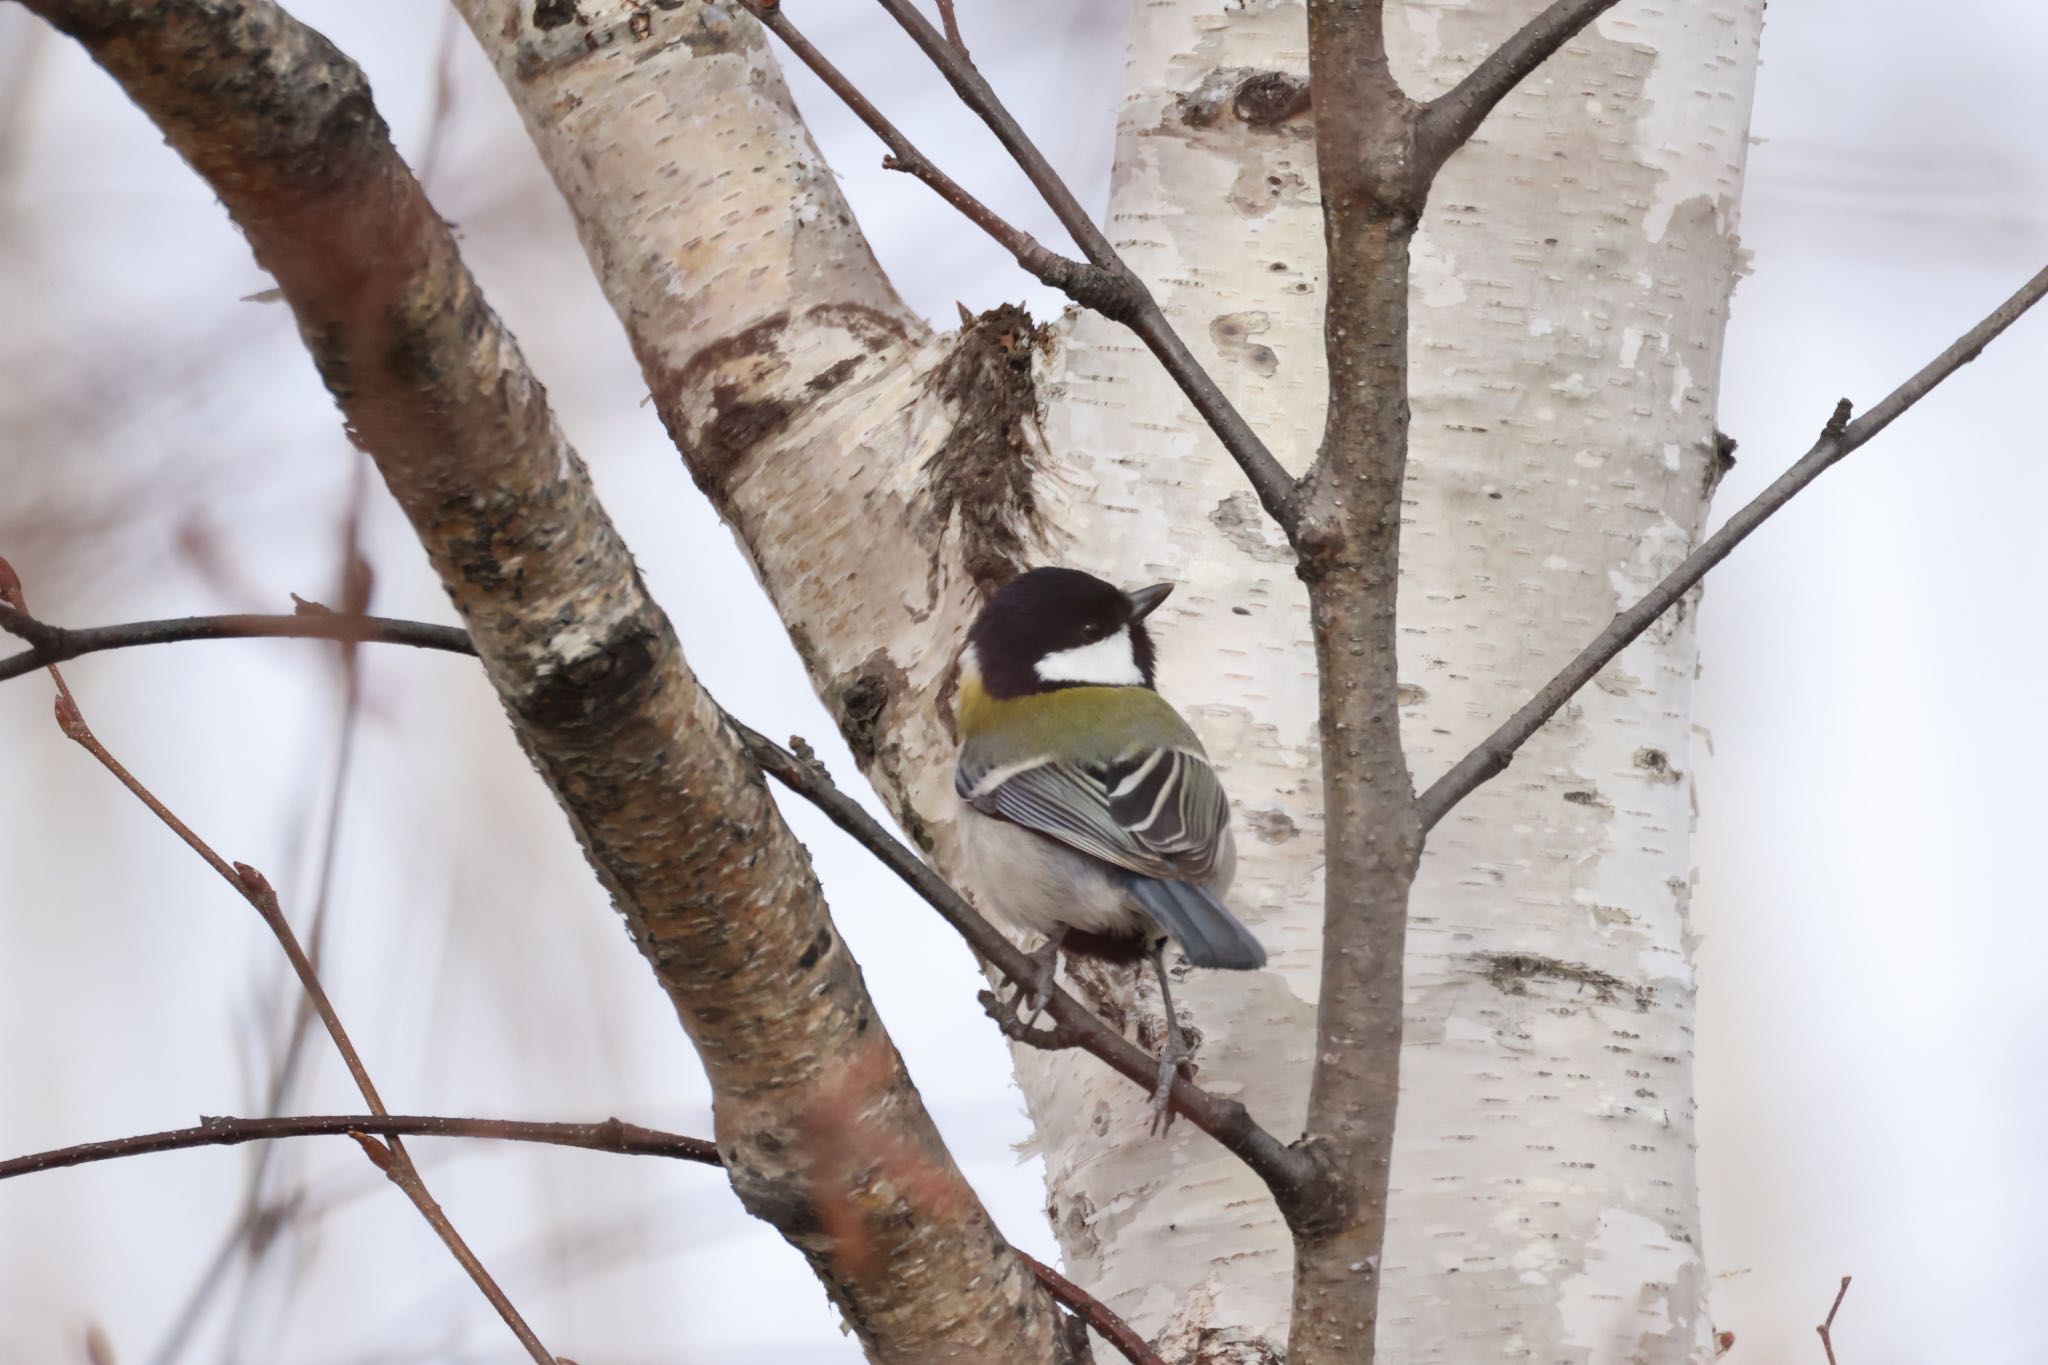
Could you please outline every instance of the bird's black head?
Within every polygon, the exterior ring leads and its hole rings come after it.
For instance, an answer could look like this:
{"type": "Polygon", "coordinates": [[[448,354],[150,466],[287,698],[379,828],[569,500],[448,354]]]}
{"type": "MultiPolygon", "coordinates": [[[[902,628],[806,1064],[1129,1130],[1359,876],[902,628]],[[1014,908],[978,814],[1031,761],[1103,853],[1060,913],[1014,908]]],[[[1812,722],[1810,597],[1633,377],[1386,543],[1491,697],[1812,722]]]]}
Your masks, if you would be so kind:
{"type": "Polygon", "coordinates": [[[1167,583],[1125,592],[1082,571],[1045,566],[1024,573],[1001,588],[983,609],[967,635],[972,662],[987,693],[998,700],[1079,685],[1153,685],[1154,649],[1143,620],[1172,590],[1167,583]]]}

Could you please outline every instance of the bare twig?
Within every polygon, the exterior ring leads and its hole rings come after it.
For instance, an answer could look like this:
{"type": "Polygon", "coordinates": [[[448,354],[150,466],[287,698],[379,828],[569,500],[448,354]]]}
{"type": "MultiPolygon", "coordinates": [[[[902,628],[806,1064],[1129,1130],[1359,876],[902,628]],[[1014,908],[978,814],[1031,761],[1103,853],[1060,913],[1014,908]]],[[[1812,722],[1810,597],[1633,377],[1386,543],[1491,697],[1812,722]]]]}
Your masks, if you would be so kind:
{"type": "MultiPolygon", "coordinates": [[[[727,721],[749,754],[764,771],[820,809],[832,822],[874,855],[941,915],[978,953],[1020,986],[1038,983],[1038,965],[975,910],[945,880],[834,784],[804,746],[794,754],[729,716],[727,721]]],[[[1176,1077],[1171,1092],[1171,1107],[1246,1163],[1266,1184],[1290,1218],[1317,1195],[1319,1169],[1299,1151],[1283,1143],[1257,1123],[1241,1103],[1208,1093],[1184,1077],[1176,1077]]],[[[1054,986],[1045,1011],[1054,1020],[1051,1039],[1083,1049],[1149,1092],[1158,1080],[1158,1060],[1108,1026],[1066,991],[1054,986]]]]}
{"type": "Polygon", "coordinates": [[[1838,1292],[1823,1323],[1817,1326],[1816,1330],[1824,1349],[1827,1365],[1837,1365],[1831,1339],[1831,1331],[1837,1315],[1853,1278],[1845,1274],[1841,1280],[1838,1292]]]}
{"type": "MultiPolygon", "coordinates": [[[[1147,346],[1241,468],[1267,512],[1291,538],[1296,527],[1296,483],[1188,349],[1145,284],[1137,277],[964,52],[951,46],[911,0],[877,0],[926,55],[973,113],[992,131],[1091,263],[1117,277],[1133,297],[1130,316],[1105,315],[1124,322],[1147,346]]],[[[1077,302],[1094,307],[1088,300],[1075,296],[1077,302]]]]}
{"type": "MultiPolygon", "coordinates": [[[[206,1117],[196,1126],[54,1149],[0,1161],[0,1180],[58,1169],[163,1152],[303,1136],[343,1136],[364,1139],[373,1134],[515,1141],[635,1156],[654,1156],[713,1166],[724,1165],[714,1142],[610,1118],[594,1123],[545,1122],[458,1117],[363,1114],[258,1118],[206,1117]]],[[[1165,1365],[1138,1333],[1115,1312],[1052,1268],[1019,1249],[1016,1254],[1049,1293],[1137,1365],[1165,1365]]]]}
{"type": "Polygon", "coordinates": [[[388,618],[319,613],[283,614],[232,614],[143,621],[85,629],[63,629],[0,605],[0,628],[23,639],[31,648],[0,659],[0,682],[46,667],[106,650],[185,641],[259,638],[299,638],[401,644],[419,648],[474,654],[474,649],[462,628],[388,618]]]}
{"type": "MultiPolygon", "coordinates": [[[[90,729],[57,665],[47,665],[57,691],[56,718],[65,735],[87,751],[256,910],[281,946],[362,1096],[375,1115],[388,1113],[353,1043],[342,1024],[267,879],[253,866],[224,859],[119,762],[90,729]]],[[[536,1362],[554,1365],[554,1359],[455,1228],[430,1192],[396,1136],[376,1145],[385,1157],[378,1164],[413,1203],[536,1362]]],[[[30,616],[17,575],[0,559],[0,598],[18,619],[30,616]]]]}
{"type": "MultiPolygon", "coordinates": [[[[313,906],[306,947],[316,975],[321,970],[361,706],[360,642],[343,641],[336,652],[342,695],[313,906]]],[[[241,1214],[229,1230],[231,1250],[246,1249],[252,1270],[241,1279],[237,1300],[227,1322],[226,1342],[240,1343],[255,1295],[254,1264],[275,1256],[285,1233],[299,1231],[304,1215],[295,1196],[288,1192],[277,1198],[268,1197],[269,1177],[283,1146],[261,1145],[245,1177],[241,1214]]],[[[342,614],[359,618],[368,612],[376,576],[362,549],[362,527],[368,504],[370,462],[358,452],[351,462],[350,492],[341,530],[335,590],[342,614]]],[[[315,1016],[310,999],[302,992],[292,992],[294,1007],[286,1040],[273,1057],[264,1093],[264,1117],[282,1116],[290,1106],[308,1051],[315,1016]]],[[[430,159],[445,129],[453,29],[444,23],[435,109],[428,137],[430,159]]],[[[197,1284],[189,1311],[180,1313],[178,1323],[197,1322],[212,1292],[224,1281],[210,1270],[197,1284]]],[[[293,595],[301,613],[320,614],[327,609],[293,595]]],[[[182,1346],[176,1337],[167,1346],[182,1346]]]]}
{"type": "Polygon", "coordinates": [[[0,1180],[102,1161],[204,1146],[228,1146],[283,1137],[361,1134],[507,1140],[587,1149],[627,1155],[654,1155],[716,1165],[721,1163],[714,1143],[610,1118],[596,1123],[537,1122],[459,1117],[374,1114],[244,1118],[208,1116],[195,1126],[59,1148],[0,1161],[0,1180]]]}
{"type": "Polygon", "coordinates": [[[1431,173],[1469,139],[1497,104],[1534,70],[1605,11],[1613,7],[1617,0],[1555,0],[1488,56],[1453,89],[1422,106],[1417,133],[1417,151],[1431,173]]]}
{"type": "Polygon", "coordinates": [[[1773,483],[1732,517],[1638,602],[1626,609],[1530,700],[1475,749],[1431,785],[1419,799],[1424,829],[1430,828],[1472,791],[1506,769],[1516,751],[1566,702],[1765,521],[1828,468],[1869,441],[1985,347],[2048,292],[2048,269],[2044,269],[1970,330],[1861,417],[1850,422],[1847,400],[1838,405],[1813,447],[1773,483]]]}
{"type": "Polygon", "coordinates": [[[905,0],[880,0],[1012,156],[1087,258],[1079,262],[1055,253],[989,209],[934,166],[801,32],[774,0],[740,1],[805,64],[891,149],[884,165],[920,178],[1014,256],[1020,266],[1080,304],[1126,325],[1147,345],[1245,473],[1268,513],[1292,536],[1295,523],[1296,483],[1190,352],[1142,281],[1132,272],[957,44],[905,0]]]}
{"type": "Polygon", "coordinates": [[[955,8],[955,0],[937,0],[944,32],[947,40],[960,54],[963,59],[972,60],[959,29],[955,8]]]}
{"type": "MultiPolygon", "coordinates": [[[[1036,983],[1038,967],[930,868],[832,783],[821,765],[782,748],[730,716],[729,723],[752,759],[773,777],[814,804],[938,911],[974,949],[1018,983],[1036,983]]],[[[56,640],[53,657],[68,658],[87,652],[177,641],[255,636],[387,641],[471,655],[475,652],[463,630],[392,619],[315,613],[295,616],[234,616],[185,618],[67,631],[22,614],[9,624],[56,640]]],[[[1174,1108],[1248,1163],[1270,1185],[1283,1205],[1305,1196],[1312,1169],[1302,1157],[1258,1125],[1240,1103],[1211,1095],[1183,1077],[1171,1091],[1174,1108]]],[[[1149,1090],[1157,1078],[1157,1060],[1110,1028],[1072,996],[1057,990],[1048,1011],[1055,1023],[1043,1039],[1027,1038],[1020,1041],[1082,1048],[1149,1090]]],[[[0,662],[0,681],[12,676],[10,660],[0,662]]]]}
{"type": "Polygon", "coordinates": [[[1096,1331],[1134,1365],[1166,1365],[1165,1359],[1154,1352],[1137,1332],[1105,1305],[1055,1270],[1020,1250],[1016,1254],[1024,1260],[1042,1285],[1058,1300],[1096,1331]]]}
{"type": "Polygon", "coordinates": [[[766,0],[740,0],[831,92],[890,149],[883,167],[909,174],[927,185],[1013,256],[1022,268],[1053,288],[1095,294],[1111,286],[1100,270],[1052,251],[996,213],[935,165],[802,33],[779,6],[766,0]]]}

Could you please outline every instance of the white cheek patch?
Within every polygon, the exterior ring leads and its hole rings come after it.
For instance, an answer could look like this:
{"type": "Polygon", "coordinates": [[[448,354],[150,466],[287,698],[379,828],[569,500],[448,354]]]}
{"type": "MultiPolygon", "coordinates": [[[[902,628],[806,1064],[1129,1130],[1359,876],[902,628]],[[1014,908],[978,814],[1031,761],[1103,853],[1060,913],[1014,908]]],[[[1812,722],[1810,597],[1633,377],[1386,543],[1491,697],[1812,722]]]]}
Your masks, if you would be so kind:
{"type": "Polygon", "coordinates": [[[1034,670],[1041,681],[1102,685],[1142,685],[1145,679],[1137,663],[1130,633],[1126,627],[1101,640],[1082,646],[1049,654],[1038,661],[1034,670]]]}

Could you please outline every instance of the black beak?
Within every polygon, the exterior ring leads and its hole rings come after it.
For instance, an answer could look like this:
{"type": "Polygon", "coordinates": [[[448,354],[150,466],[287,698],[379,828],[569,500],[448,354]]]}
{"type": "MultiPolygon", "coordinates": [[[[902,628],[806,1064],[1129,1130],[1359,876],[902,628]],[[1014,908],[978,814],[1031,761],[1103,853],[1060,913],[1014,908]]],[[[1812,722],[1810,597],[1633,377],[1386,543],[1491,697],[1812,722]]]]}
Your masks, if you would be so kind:
{"type": "Polygon", "coordinates": [[[1172,591],[1174,585],[1170,583],[1160,583],[1131,591],[1126,594],[1133,620],[1142,620],[1161,604],[1172,591]]]}

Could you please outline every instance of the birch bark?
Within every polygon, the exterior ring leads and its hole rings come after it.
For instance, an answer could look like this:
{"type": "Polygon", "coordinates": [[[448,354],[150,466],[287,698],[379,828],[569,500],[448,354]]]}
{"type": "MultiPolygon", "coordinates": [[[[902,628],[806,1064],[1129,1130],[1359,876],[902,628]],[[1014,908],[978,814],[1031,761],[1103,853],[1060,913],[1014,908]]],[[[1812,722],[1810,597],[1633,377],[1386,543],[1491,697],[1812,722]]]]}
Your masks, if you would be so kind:
{"type": "MultiPolygon", "coordinates": [[[[1420,781],[1446,767],[1697,539],[1719,463],[1712,420],[1761,5],[1724,3],[1689,12],[1610,14],[1515,93],[1440,179],[1412,257],[1412,436],[1400,604],[1406,745],[1420,781]]],[[[1469,800],[1433,834],[1411,904],[1407,1032],[1381,1342],[1386,1359],[1455,1362],[1504,1352],[1542,1359],[1671,1361],[1711,1357],[1693,1170],[1689,895],[1691,619],[1683,615],[1634,647],[1526,750],[1511,772],[1469,800]]],[[[1186,1005],[1204,1031],[1203,1077],[1285,1132],[1299,1119],[1310,1062],[1321,874],[1315,691],[1305,594],[1234,468],[1116,328],[1082,318],[1057,357],[1050,444],[1075,467],[1052,519],[1080,544],[1106,546],[1111,576],[1187,582],[1162,612],[1163,685],[1191,711],[1236,800],[1245,849],[1234,899],[1275,952],[1268,974],[1190,979],[1186,1005]]],[[[1301,9],[1288,3],[1218,11],[1192,2],[1138,10],[1111,208],[1112,235],[1271,446],[1298,473],[1322,430],[1321,223],[1307,116],[1262,125],[1242,95],[1304,72],[1301,9]]],[[[1174,1151],[1096,1138],[1089,1111],[1131,1101],[1074,1060],[1057,1057],[1028,1079],[1071,1269],[1145,1330],[1171,1323],[1204,1362],[1265,1359],[1239,1337],[1283,1341],[1289,1265],[1285,1231],[1250,1179],[1187,1139],[1174,1151]]],[[[1417,99],[1442,93],[1525,15],[1497,4],[1399,7],[1388,23],[1396,75],[1417,99]]]]}
{"type": "MultiPolygon", "coordinates": [[[[868,773],[922,848],[952,868],[950,659],[972,607],[989,537],[945,493],[1021,457],[1045,466],[1037,479],[1000,488],[994,520],[1026,537],[1016,554],[1070,561],[1119,580],[1181,583],[1160,616],[1162,687],[1200,730],[1236,802],[1242,859],[1233,901],[1273,951],[1266,973],[1191,975],[1176,988],[1201,1035],[1201,1078],[1284,1134],[1300,1129],[1311,1057],[1322,901],[1316,682],[1304,589],[1238,471],[1127,332],[1093,317],[1065,318],[1043,352],[1017,318],[996,320],[956,345],[902,318],[756,49],[747,48],[748,83],[663,95],[589,75],[604,118],[567,103],[480,0],[462,0],[584,226],[585,239],[687,458],[736,528],[868,773]],[[661,145],[682,117],[723,133],[694,141],[687,175],[621,178],[602,152],[661,145]],[[707,233],[745,234],[747,270],[692,276],[707,233]],[[1043,432],[1016,401],[1022,361],[1037,353],[1043,432]],[[657,212],[640,189],[671,185],[657,212]],[[768,132],[788,158],[759,155],[768,132]]],[[[1762,1],[1717,0],[1683,8],[1628,6],[1599,20],[1508,99],[1439,179],[1411,260],[1413,445],[1403,533],[1400,669],[1410,761],[1424,783],[1451,763],[1696,541],[1720,464],[1713,414],[1762,1]]],[[[1384,1359],[1688,1362],[1712,1357],[1693,1170],[1689,898],[1691,615],[1681,611],[1638,643],[1431,837],[1412,901],[1403,1095],[1380,1335],[1384,1359]]],[[[1291,0],[1153,0],[1135,12],[1108,231],[1282,462],[1303,470],[1323,430],[1322,231],[1310,125],[1298,93],[1306,63],[1304,13],[1291,0]]],[[[1274,1361],[1291,1297],[1289,1237],[1263,1188],[1199,1134],[1145,1141],[1142,1096],[1084,1056],[1024,1054],[1018,1068],[1047,1157],[1050,1211],[1072,1274],[1180,1361],[1274,1361]]],[[[1387,21],[1395,74],[1418,99],[1440,94],[1528,15],[1523,4],[1397,5],[1387,21]]],[[[1141,983],[1095,981],[1094,997],[1147,1038],[1157,1014],[1141,983]]]]}

